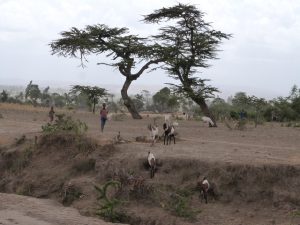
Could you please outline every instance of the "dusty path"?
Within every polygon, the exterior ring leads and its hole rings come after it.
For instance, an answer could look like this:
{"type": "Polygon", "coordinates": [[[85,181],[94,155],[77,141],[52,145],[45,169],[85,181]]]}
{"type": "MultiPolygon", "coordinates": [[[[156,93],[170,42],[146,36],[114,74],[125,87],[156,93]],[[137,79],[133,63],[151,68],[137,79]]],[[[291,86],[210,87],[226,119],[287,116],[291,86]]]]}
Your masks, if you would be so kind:
{"type": "Polygon", "coordinates": [[[55,201],[43,199],[39,199],[28,197],[11,194],[6,194],[0,193],[0,225],[63,225],[108,225],[112,224],[103,221],[99,219],[89,217],[81,216],[78,211],[72,208],[62,206],[55,201]]]}

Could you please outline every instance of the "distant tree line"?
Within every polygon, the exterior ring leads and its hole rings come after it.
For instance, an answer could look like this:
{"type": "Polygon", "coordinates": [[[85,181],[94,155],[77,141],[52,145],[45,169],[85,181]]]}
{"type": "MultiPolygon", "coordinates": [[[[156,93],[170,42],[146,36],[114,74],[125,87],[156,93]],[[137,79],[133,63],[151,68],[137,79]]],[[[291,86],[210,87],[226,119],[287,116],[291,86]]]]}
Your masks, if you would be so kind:
{"type": "Polygon", "coordinates": [[[217,119],[221,120],[226,117],[227,118],[239,119],[242,117],[252,120],[257,124],[264,121],[274,121],[283,122],[300,120],[300,89],[295,84],[291,90],[289,95],[286,97],[278,97],[272,100],[267,101],[266,99],[248,95],[244,92],[238,92],[231,98],[226,101],[220,98],[214,98],[210,105],[210,109],[217,119]]]}
{"type": "MultiPolygon", "coordinates": [[[[206,102],[212,114],[219,122],[226,118],[236,119],[237,120],[243,117],[258,124],[264,121],[274,121],[283,122],[300,120],[300,89],[295,84],[287,97],[278,97],[272,100],[268,100],[254,96],[247,95],[247,92],[238,92],[233,96],[225,100],[219,97],[212,98],[206,102]]],[[[124,104],[122,96],[116,98],[114,94],[109,93],[105,88],[76,85],[71,87],[70,91],[62,94],[55,92],[51,94],[49,86],[40,91],[39,86],[30,81],[25,90],[12,97],[7,91],[3,90],[0,94],[0,102],[24,104],[31,104],[34,106],[39,106],[48,107],[52,106],[71,109],[87,109],[92,112],[96,112],[96,107],[105,102],[111,112],[119,113],[129,112],[127,108],[124,104]]],[[[147,90],[143,90],[139,93],[131,96],[130,97],[138,112],[161,113],[175,113],[179,112],[184,113],[198,117],[205,115],[193,100],[185,95],[179,93],[168,87],[165,87],[160,90],[152,94],[147,90]]]]}
{"type": "Polygon", "coordinates": [[[88,108],[94,112],[96,104],[98,104],[100,99],[105,97],[109,94],[107,92],[104,88],[85,86],[77,85],[73,86],[69,92],[65,93],[49,92],[50,88],[49,86],[41,90],[38,85],[30,81],[25,90],[14,96],[10,96],[10,94],[5,90],[2,91],[0,95],[0,102],[14,103],[23,104],[30,104],[34,106],[42,106],[47,107],[51,106],[73,108],[88,108]]]}

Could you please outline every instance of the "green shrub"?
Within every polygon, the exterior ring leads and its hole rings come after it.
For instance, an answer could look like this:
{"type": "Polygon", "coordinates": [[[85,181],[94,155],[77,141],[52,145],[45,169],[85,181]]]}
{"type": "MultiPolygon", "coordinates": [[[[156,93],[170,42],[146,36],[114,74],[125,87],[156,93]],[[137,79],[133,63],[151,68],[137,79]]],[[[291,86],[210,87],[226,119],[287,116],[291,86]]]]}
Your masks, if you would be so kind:
{"type": "Polygon", "coordinates": [[[300,217],[300,210],[297,210],[291,213],[293,217],[300,217]]]}
{"type": "Polygon", "coordinates": [[[99,206],[97,214],[98,215],[111,222],[122,222],[124,214],[117,212],[117,208],[121,203],[121,201],[113,197],[108,198],[107,194],[108,190],[109,187],[118,188],[121,186],[121,183],[117,181],[108,181],[101,187],[95,186],[96,191],[100,194],[99,195],[97,199],[99,202],[99,206]]]}
{"type": "Polygon", "coordinates": [[[80,121],[81,120],[73,120],[71,116],[69,116],[65,117],[65,114],[57,114],[56,117],[57,117],[53,124],[51,124],[49,123],[43,126],[42,127],[42,131],[46,133],[51,133],[63,131],[73,132],[79,135],[84,133],[87,131],[88,127],[85,123],[80,121]]]}

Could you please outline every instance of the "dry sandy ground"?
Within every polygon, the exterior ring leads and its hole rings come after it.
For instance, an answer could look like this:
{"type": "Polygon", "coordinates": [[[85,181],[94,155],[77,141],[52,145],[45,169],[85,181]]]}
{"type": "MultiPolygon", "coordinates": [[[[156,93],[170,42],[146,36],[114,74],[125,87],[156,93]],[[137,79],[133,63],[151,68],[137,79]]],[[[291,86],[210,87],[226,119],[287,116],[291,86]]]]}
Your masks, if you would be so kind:
{"type": "MultiPolygon", "coordinates": [[[[223,124],[219,124],[219,128],[208,128],[206,124],[198,121],[180,121],[177,130],[179,137],[176,145],[165,146],[160,142],[151,147],[148,143],[135,142],[136,136],[149,136],[147,125],[154,120],[145,116],[143,120],[133,120],[129,118],[122,121],[108,120],[104,133],[100,133],[99,117],[88,112],[76,111],[67,113],[87,123],[89,135],[102,142],[112,140],[120,130],[122,137],[131,142],[119,145],[120,151],[119,157],[145,157],[150,150],[159,158],[171,157],[178,158],[187,158],[234,164],[263,165],[267,164],[278,165],[300,165],[300,128],[283,127],[278,123],[267,123],[256,128],[252,125],[248,125],[246,131],[230,130],[223,124]]],[[[51,201],[34,199],[25,197],[0,194],[0,224],[98,224],[104,224],[95,219],[80,217],[77,212],[69,208],[62,208],[57,204],[51,201]],[[66,215],[65,221],[58,221],[57,213],[61,213],[66,215]],[[65,222],[78,217],[77,222],[65,222]],[[25,221],[32,219],[30,223],[25,221]]],[[[210,220],[211,224],[218,224],[223,218],[227,218],[226,224],[261,224],[257,221],[264,221],[264,224],[300,224],[299,218],[293,219],[287,214],[289,210],[265,209],[261,206],[257,209],[244,206],[225,207],[217,203],[203,209],[203,215],[207,216],[206,222],[210,220]],[[214,216],[214,211],[221,212],[214,216]]],[[[4,105],[0,105],[0,113],[4,116],[0,121],[0,147],[9,144],[22,135],[32,136],[41,131],[41,126],[47,122],[47,109],[29,107],[25,109],[21,107],[4,105]]],[[[158,123],[162,134],[162,118],[158,123]]],[[[56,110],[57,113],[65,111],[56,110]]]]}
{"type": "Polygon", "coordinates": [[[52,200],[40,199],[22,196],[11,194],[6,194],[0,193],[0,225],[107,225],[111,224],[95,218],[81,216],[78,211],[72,208],[68,207],[64,207],[52,200]]]}
{"type": "MultiPolygon", "coordinates": [[[[263,164],[279,164],[300,165],[300,128],[281,127],[280,123],[267,123],[256,128],[252,125],[248,125],[248,129],[244,131],[230,130],[223,124],[219,124],[219,128],[208,128],[207,125],[199,121],[179,121],[178,131],[180,140],[176,145],[164,146],[159,142],[153,148],[149,144],[134,142],[136,136],[150,136],[146,126],[154,120],[146,117],[142,120],[134,120],[130,118],[123,121],[108,121],[104,133],[100,133],[99,117],[88,112],[66,112],[88,124],[89,128],[89,135],[101,141],[110,140],[120,131],[123,138],[133,142],[123,145],[122,154],[133,154],[139,156],[145,155],[149,150],[154,151],[157,155],[162,157],[168,155],[175,157],[193,158],[211,161],[218,161],[232,163],[242,163],[258,165],[263,164]]],[[[15,138],[17,138],[24,134],[29,136],[41,131],[41,126],[47,122],[47,109],[37,108],[29,108],[30,110],[22,110],[12,107],[4,107],[0,105],[0,111],[4,118],[0,120],[0,146],[13,142],[15,138]]],[[[159,120],[161,134],[163,120],[159,120]]],[[[62,111],[56,110],[58,114],[62,111]]]]}

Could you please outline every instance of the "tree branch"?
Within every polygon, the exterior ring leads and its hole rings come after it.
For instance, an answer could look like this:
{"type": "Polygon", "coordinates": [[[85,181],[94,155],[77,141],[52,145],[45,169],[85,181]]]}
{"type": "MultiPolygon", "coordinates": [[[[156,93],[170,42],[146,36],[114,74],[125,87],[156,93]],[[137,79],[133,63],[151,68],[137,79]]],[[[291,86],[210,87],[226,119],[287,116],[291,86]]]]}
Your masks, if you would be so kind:
{"type": "Polygon", "coordinates": [[[163,62],[163,59],[157,59],[155,60],[151,60],[144,65],[137,73],[133,74],[130,76],[132,80],[136,80],[146,69],[148,69],[151,64],[158,64],[159,62],[163,62]]]}

